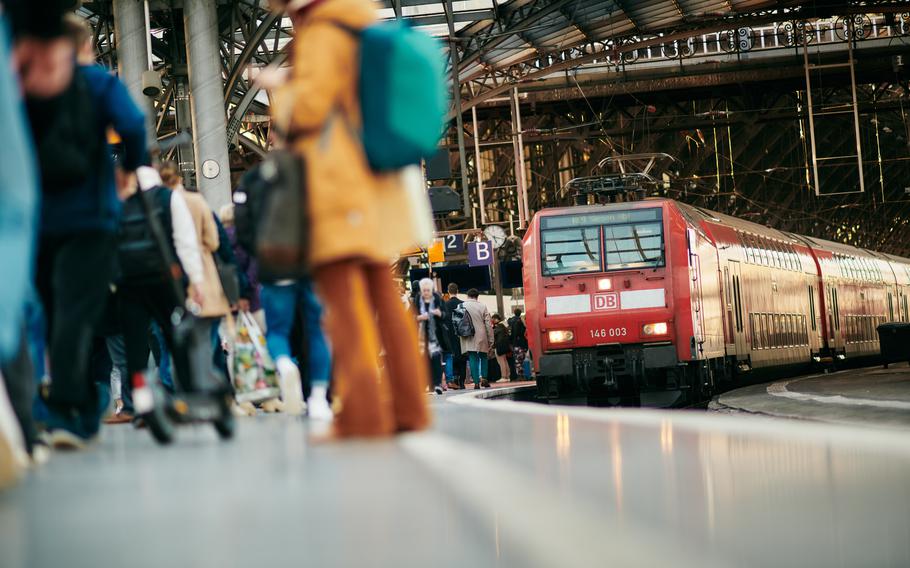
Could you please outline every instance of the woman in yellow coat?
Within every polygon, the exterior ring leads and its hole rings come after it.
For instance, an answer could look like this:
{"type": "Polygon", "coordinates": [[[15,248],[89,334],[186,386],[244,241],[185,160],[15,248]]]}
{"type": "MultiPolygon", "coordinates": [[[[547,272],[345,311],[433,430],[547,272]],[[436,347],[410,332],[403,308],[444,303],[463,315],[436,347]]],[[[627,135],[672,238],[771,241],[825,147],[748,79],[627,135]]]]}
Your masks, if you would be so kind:
{"type": "Polygon", "coordinates": [[[295,26],[291,76],[273,93],[273,126],[286,133],[293,149],[306,159],[311,243],[310,255],[314,277],[327,310],[327,329],[331,338],[335,364],[333,391],[338,402],[334,433],[340,436],[380,436],[426,428],[430,420],[424,390],[428,382],[428,368],[419,351],[415,324],[402,305],[390,274],[389,261],[416,241],[415,227],[406,213],[412,209],[398,175],[378,175],[369,168],[358,133],[361,124],[358,91],[358,47],[356,37],[344,29],[364,29],[377,19],[376,9],[370,0],[272,0],[273,6],[287,11],[295,26]],[[379,367],[379,352],[385,351],[385,368],[379,367]]]}

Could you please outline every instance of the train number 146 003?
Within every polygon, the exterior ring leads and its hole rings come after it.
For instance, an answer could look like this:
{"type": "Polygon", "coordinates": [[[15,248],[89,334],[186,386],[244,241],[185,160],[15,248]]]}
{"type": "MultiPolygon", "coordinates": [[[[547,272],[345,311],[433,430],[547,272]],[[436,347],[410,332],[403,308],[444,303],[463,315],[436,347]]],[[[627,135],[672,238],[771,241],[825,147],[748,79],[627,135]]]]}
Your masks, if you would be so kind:
{"type": "Polygon", "coordinates": [[[609,328],[593,329],[589,331],[592,338],[613,338],[624,337],[628,335],[627,328],[623,327],[619,328],[609,328]]]}

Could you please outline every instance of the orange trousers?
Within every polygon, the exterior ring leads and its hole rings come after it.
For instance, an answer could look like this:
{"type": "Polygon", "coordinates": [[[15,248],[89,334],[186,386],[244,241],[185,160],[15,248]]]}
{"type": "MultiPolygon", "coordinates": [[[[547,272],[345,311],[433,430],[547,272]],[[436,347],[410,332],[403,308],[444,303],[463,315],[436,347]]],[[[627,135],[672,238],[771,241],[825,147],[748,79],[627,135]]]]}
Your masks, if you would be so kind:
{"type": "Polygon", "coordinates": [[[345,260],[318,267],[314,276],[326,310],[326,326],[330,337],[333,354],[333,395],[336,401],[335,434],[340,437],[372,437],[387,436],[397,432],[420,430],[429,426],[430,420],[425,389],[429,382],[428,364],[419,352],[416,322],[403,306],[387,266],[362,260],[345,260]],[[385,366],[381,367],[379,358],[381,350],[385,352],[385,366]]]}

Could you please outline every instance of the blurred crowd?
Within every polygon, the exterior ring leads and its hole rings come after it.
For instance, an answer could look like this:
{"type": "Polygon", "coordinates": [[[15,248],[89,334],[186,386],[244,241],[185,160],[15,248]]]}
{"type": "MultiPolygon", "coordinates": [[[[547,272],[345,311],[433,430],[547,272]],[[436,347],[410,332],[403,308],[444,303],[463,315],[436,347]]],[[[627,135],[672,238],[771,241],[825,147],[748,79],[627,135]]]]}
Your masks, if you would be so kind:
{"type": "Polygon", "coordinates": [[[472,289],[463,302],[454,284],[443,297],[430,279],[413,285],[413,301],[403,306],[388,262],[401,250],[426,240],[424,220],[404,171],[377,170],[357,134],[361,119],[357,72],[358,38],[347,30],[369,27],[378,15],[369,0],[272,0],[272,8],[291,17],[296,34],[290,68],[262,71],[259,84],[272,92],[272,155],[238,179],[231,203],[215,212],[177,164],[161,160],[165,150],[146,129],[145,111],[111,70],[96,65],[91,28],[74,13],[74,0],[0,0],[0,130],[5,138],[0,163],[0,351],[0,488],[16,478],[25,464],[43,462],[54,448],[83,449],[97,438],[103,423],[148,427],[151,384],[175,400],[190,392],[230,399],[234,415],[271,411],[305,414],[329,437],[373,437],[423,429],[431,422],[425,392],[462,388],[470,378],[477,389],[490,385],[489,356],[502,379],[522,375],[526,344],[519,311],[506,327],[500,316],[490,314],[472,289]],[[393,210],[400,221],[390,228],[381,221],[393,210]],[[457,327],[464,320],[471,322],[470,334],[457,327]]]}

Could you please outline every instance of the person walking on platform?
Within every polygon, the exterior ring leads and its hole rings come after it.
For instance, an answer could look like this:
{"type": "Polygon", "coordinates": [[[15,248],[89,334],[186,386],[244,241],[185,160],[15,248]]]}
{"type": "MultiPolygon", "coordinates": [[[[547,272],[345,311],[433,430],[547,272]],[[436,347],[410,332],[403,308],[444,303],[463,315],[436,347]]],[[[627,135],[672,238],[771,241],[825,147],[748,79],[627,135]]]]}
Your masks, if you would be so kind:
{"type": "MultiPolygon", "coordinates": [[[[49,439],[55,445],[80,448],[97,435],[109,393],[95,390],[89,373],[89,362],[92,340],[104,310],[114,269],[117,230],[121,206],[116,190],[126,176],[115,177],[114,163],[107,141],[107,129],[112,128],[120,135],[123,149],[120,165],[126,174],[133,172],[146,158],[144,115],[134,102],[122,82],[102,67],[78,64],[69,85],[63,93],[51,99],[29,98],[28,109],[38,153],[43,195],[37,274],[37,285],[45,310],[48,324],[51,383],[48,398],[49,416],[47,423],[49,439]]],[[[77,18],[69,23],[71,40],[81,49],[92,39],[88,26],[77,18]]]]}
{"type": "Polygon", "coordinates": [[[419,351],[416,325],[401,303],[389,267],[389,259],[419,240],[418,224],[401,212],[414,211],[400,173],[379,174],[371,169],[358,133],[362,123],[359,92],[359,38],[350,30],[361,30],[378,21],[377,7],[368,0],[270,0],[273,7],[288,12],[295,29],[291,72],[286,82],[275,91],[273,101],[273,125],[286,133],[292,149],[306,163],[310,266],[327,310],[327,326],[335,354],[334,389],[339,409],[334,425],[334,434],[343,437],[374,437],[427,428],[430,417],[424,390],[429,381],[427,366],[419,351]],[[386,355],[383,369],[376,363],[382,350],[386,355]]]}
{"type": "MultiPolygon", "coordinates": [[[[322,327],[323,309],[310,278],[278,278],[257,265],[258,279],[262,281],[259,297],[264,312],[266,341],[280,378],[283,410],[289,414],[302,414],[305,408],[309,418],[325,423],[331,420],[333,415],[328,399],[328,390],[331,377],[332,361],[330,346],[322,327]],[[306,374],[310,387],[309,397],[304,405],[300,367],[294,359],[295,350],[291,340],[296,318],[301,318],[306,374]]],[[[246,250],[255,251],[257,234],[261,229],[261,219],[252,217],[261,213],[261,206],[267,197],[268,185],[261,164],[252,168],[242,177],[235,197],[240,197],[248,207],[244,227],[237,226],[237,242],[246,250]]],[[[283,142],[276,135],[272,142],[279,145],[283,142]]]]}
{"type": "MultiPolygon", "coordinates": [[[[163,184],[175,192],[180,193],[190,211],[196,231],[203,267],[203,279],[199,290],[202,299],[199,317],[211,326],[211,334],[213,361],[219,361],[218,353],[222,350],[218,329],[221,319],[230,314],[230,306],[223,290],[214,256],[220,245],[220,239],[214,213],[202,195],[184,188],[182,175],[176,163],[166,162],[160,166],[159,171],[163,184]]],[[[219,362],[217,366],[223,373],[226,367],[219,362]]]]}
{"type": "Polygon", "coordinates": [[[509,335],[512,347],[513,359],[513,364],[515,372],[515,376],[519,377],[530,378],[525,376],[524,364],[529,346],[526,334],[526,326],[522,318],[522,309],[516,306],[513,311],[513,317],[508,320],[509,335]]]}
{"type": "Polygon", "coordinates": [[[442,395],[444,388],[444,381],[443,356],[444,352],[449,351],[449,338],[450,334],[447,324],[447,316],[441,294],[436,292],[434,281],[428,278],[423,278],[419,283],[420,294],[416,299],[415,311],[419,325],[419,332],[420,340],[427,357],[431,375],[431,386],[437,395],[442,395]]]}
{"type": "Polygon", "coordinates": [[[493,327],[493,336],[494,334],[493,348],[496,360],[499,366],[501,380],[507,381],[511,381],[511,375],[508,355],[511,354],[512,348],[508,329],[503,322],[503,318],[500,314],[496,313],[491,316],[493,327]]]}
{"type": "Polygon", "coordinates": [[[445,302],[445,308],[447,324],[447,330],[449,334],[449,351],[446,355],[446,371],[449,381],[448,388],[457,389],[464,389],[467,370],[467,363],[466,358],[461,350],[461,343],[455,330],[453,319],[452,317],[455,310],[463,301],[458,297],[459,289],[457,283],[450,283],[448,286],[449,299],[445,302]]]}
{"type": "MultiPolygon", "coordinates": [[[[41,459],[35,452],[39,439],[31,409],[34,395],[34,368],[26,331],[27,312],[35,294],[33,288],[36,233],[38,229],[39,181],[36,176],[34,149],[21,98],[22,91],[30,95],[55,96],[65,89],[72,71],[72,44],[64,38],[63,18],[64,4],[58,1],[42,3],[0,0],[0,130],[5,138],[0,153],[0,263],[3,267],[3,276],[0,280],[0,398],[9,395],[15,420],[6,430],[4,416],[0,416],[0,489],[15,481],[23,463],[16,449],[20,438],[35,462],[41,459]]],[[[0,414],[7,414],[6,405],[0,405],[0,414]]]]}
{"type": "Polygon", "coordinates": [[[132,387],[135,377],[147,370],[149,358],[150,323],[155,321],[161,330],[166,345],[172,355],[177,376],[182,385],[188,385],[191,380],[187,353],[179,352],[174,338],[171,316],[182,300],[177,297],[170,282],[166,260],[160,253],[139,193],[144,192],[158,223],[189,282],[189,296],[195,302],[204,306],[205,299],[202,293],[206,276],[192,215],[183,195],[164,186],[158,172],[150,167],[140,167],[137,173],[137,184],[127,191],[118,244],[121,273],[117,285],[116,302],[119,312],[126,363],[126,376],[121,377],[121,389],[124,406],[116,422],[131,421],[134,413],[132,387]]]}
{"type": "Polygon", "coordinates": [[[460,337],[461,351],[467,355],[471,375],[476,389],[489,387],[488,376],[488,354],[492,348],[494,337],[490,312],[486,306],[479,301],[479,290],[472,289],[467,292],[467,300],[462,304],[465,312],[465,317],[469,317],[473,326],[474,334],[470,337],[460,337]]]}

